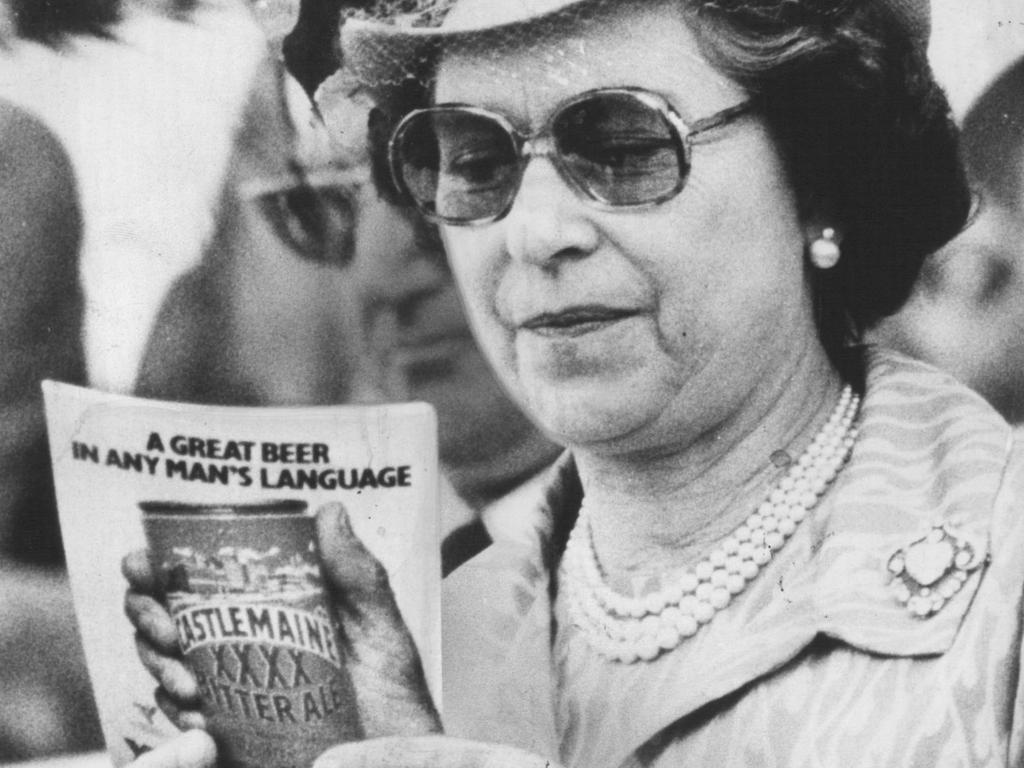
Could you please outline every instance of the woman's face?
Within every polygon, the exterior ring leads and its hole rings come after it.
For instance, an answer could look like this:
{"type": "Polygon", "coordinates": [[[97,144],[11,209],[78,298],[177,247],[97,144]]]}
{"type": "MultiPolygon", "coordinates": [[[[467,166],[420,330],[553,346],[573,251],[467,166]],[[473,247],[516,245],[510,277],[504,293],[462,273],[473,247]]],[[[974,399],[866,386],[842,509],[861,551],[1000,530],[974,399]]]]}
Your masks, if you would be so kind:
{"type": "MultiPolygon", "coordinates": [[[[740,414],[756,386],[783,382],[803,353],[817,343],[803,267],[804,232],[776,145],[756,114],[710,133],[693,148],[691,173],[682,192],[668,202],[646,210],[599,210],[567,186],[547,157],[530,160],[512,208],[503,220],[481,227],[443,227],[443,237],[476,334],[501,379],[546,430],[568,444],[613,450],[662,450],[704,434],[740,414]]],[[[450,51],[439,66],[436,102],[464,102],[502,112],[522,131],[533,134],[560,102],[580,92],[600,87],[637,86],[662,94],[689,123],[744,101],[746,94],[703,59],[694,36],[680,16],[667,5],[619,5],[600,21],[500,56],[481,50],[450,51]]]]}

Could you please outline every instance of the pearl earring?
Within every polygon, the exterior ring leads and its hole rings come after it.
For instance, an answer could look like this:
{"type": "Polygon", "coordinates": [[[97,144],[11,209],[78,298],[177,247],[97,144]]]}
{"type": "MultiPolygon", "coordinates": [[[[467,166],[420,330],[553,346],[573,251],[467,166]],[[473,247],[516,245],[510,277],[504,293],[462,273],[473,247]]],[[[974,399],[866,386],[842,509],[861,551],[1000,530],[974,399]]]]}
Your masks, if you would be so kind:
{"type": "Polygon", "coordinates": [[[821,236],[813,241],[810,246],[810,260],[818,269],[830,269],[838,263],[841,255],[840,247],[835,240],[835,230],[829,226],[822,230],[821,236]]]}

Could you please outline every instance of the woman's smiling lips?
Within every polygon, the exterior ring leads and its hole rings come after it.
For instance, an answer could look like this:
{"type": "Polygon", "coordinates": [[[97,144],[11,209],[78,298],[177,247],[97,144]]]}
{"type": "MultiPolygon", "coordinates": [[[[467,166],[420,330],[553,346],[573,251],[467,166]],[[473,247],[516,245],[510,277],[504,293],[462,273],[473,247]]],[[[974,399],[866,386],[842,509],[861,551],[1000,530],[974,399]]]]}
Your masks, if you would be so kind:
{"type": "Polygon", "coordinates": [[[635,309],[615,307],[597,304],[588,304],[567,307],[559,310],[542,312],[534,315],[519,324],[519,329],[544,336],[557,337],[569,337],[578,336],[597,331],[622,320],[636,316],[639,312],[635,309]]]}

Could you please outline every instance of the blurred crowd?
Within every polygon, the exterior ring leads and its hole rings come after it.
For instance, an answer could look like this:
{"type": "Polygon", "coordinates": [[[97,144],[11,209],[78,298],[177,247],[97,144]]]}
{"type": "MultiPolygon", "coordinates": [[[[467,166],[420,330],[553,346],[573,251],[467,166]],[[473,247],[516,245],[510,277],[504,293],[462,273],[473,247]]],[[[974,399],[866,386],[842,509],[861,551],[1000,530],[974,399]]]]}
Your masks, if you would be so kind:
{"type": "MultiPolygon", "coordinates": [[[[345,73],[333,35],[346,2],[339,0],[10,0],[0,5],[0,190],[1,348],[0,513],[0,720],[0,763],[101,746],[62,564],[39,387],[44,377],[163,399],[222,404],[316,404],[418,399],[437,407],[445,477],[443,561],[448,570],[483,547],[497,527],[514,535],[516,521],[497,500],[534,479],[559,452],[507,399],[470,336],[436,232],[402,205],[368,151],[382,121],[368,97],[345,73]]],[[[1024,423],[1024,97],[1024,17],[1013,18],[1012,2],[991,1],[965,15],[962,2],[934,0],[932,49],[963,128],[963,157],[975,191],[975,211],[965,232],[926,263],[909,306],[871,331],[868,342],[891,345],[941,366],[974,387],[1011,421],[1024,423]],[[965,76],[961,57],[975,57],[965,76]]]]}

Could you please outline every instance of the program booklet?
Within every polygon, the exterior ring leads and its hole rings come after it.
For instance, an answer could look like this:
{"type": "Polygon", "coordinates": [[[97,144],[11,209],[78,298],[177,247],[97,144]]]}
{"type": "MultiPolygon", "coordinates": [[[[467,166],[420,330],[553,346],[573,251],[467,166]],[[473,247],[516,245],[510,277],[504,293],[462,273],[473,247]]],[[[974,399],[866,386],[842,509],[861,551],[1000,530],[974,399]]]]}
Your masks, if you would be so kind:
{"type": "Polygon", "coordinates": [[[108,749],[115,766],[123,765],[177,731],[154,704],[155,682],[137,658],[133,628],[124,613],[125,580],[121,574],[122,557],[156,540],[172,580],[166,591],[185,652],[210,663],[208,677],[199,682],[258,739],[281,727],[314,727],[344,705],[345,691],[316,677],[337,664],[340,650],[331,639],[315,545],[288,517],[309,516],[327,502],[342,502],[356,534],[386,568],[398,605],[419,649],[431,691],[438,702],[441,688],[439,494],[436,417],[430,405],[413,403],[374,406],[256,407],[199,406],[113,395],[50,381],[43,383],[49,439],[64,549],[85,655],[108,749]],[[215,522],[243,518],[247,531],[215,522]],[[195,520],[210,527],[196,535],[195,520]]]}

